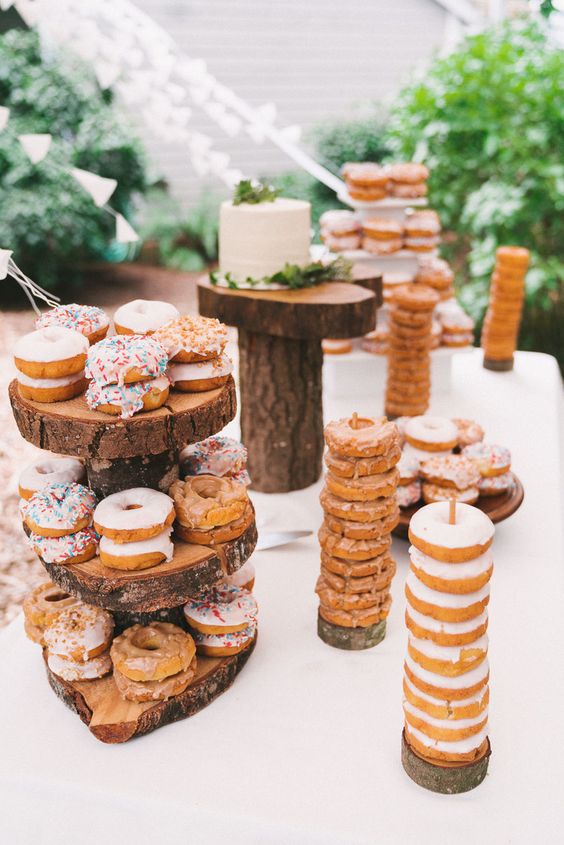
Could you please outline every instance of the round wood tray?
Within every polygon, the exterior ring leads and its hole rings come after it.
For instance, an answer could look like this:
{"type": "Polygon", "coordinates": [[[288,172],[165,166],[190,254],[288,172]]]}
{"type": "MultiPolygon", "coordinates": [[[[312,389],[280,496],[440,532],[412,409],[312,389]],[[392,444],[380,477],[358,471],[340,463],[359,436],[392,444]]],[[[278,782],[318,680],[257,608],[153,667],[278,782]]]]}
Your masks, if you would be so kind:
{"type": "Polygon", "coordinates": [[[256,635],[254,641],[240,653],[227,657],[212,657],[198,656],[196,676],[193,682],[184,692],[165,701],[140,703],[126,701],[119,694],[112,675],[95,680],[68,682],[53,673],[45,664],[49,684],[58,697],[86,724],[97,739],[106,743],[122,743],[134,737],[145,734],[165,725],[194,715],[210,703],[232,685],[237,675],[243,668],[255,647],[256,635]]]}
{"type": "MultiPolygon", "coordinates": [[[[507,492],[496,496],[483,496],[479,498],[475,506],[479,508],[490,517],[493,523],[498,523],[506,519],[518,510],[524,500],[524,489],[519,478],[512,472],[513,484],[507,492]]],[[[421,502],[410,507],[400,509],[400,521],[392,533],[396,536],[408,540],[408,530],[410,521],[415,512],[425,505],[421,502]]]]}
{"type": "Polygon", "coordinates": [[[100,606],[109,611],[121,611],[144,613],[182,605],[193,595],[239,569],[253,553],[257,540],[256,525],[254,521],[240,537],[226,543],[210,546],[190,544],[178,540],[174,541],[174,556],[172,560],[144,570],[134,571],[124,571],[105,567],[97,556],[84,563],[67,565],[42,562],[51,579],[63,589],[87,603],[100,606]]]}
{"type": "Polygon", "coordinates": [[[231,377],[223,387],[212,391],[188,394],[171,391],[165,405],[155,411],[141,412],[126,420],[89,409],[83,395],[67,401],[47,404],[25,399],[20,395],[17,380],[13,380],[9,387],[9,395],[14,415],[21,435],[31,443],[43,449],[87,459],[124,459],[140,456],[158,455],[168,450],[178,451],[188,444],[200,441],[219,431],[234,418],[236,411],[235,381],[231,377]]]}

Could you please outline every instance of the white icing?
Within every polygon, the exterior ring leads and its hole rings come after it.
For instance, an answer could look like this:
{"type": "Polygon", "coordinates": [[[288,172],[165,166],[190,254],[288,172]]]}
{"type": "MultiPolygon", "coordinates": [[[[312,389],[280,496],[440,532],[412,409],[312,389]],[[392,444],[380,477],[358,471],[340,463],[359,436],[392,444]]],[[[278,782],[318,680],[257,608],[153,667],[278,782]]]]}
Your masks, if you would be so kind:
{"type": "Polygon", "coordinates": [[[462,580],[475,578],[486,573],[493,565],[493,558],[490,551],[467,562],[461,563],[453,563],[441,562],[421,552],[413,546],[409,547],[409,553],[412,563],[426,574],[444,580],[462,580]]]}
{"type": "Polygon", "coordinates": [[[85,476],[85,468],[79,460],[71,457],[44,457],[34,462],[25,468],[19,478],[19,486],[25,490],[36,491],[56,482],[63,483],[81,482],[85,476]]]}
{"type": "Polygon", "coordinates": [[[329,250],[336,252],[340,251],[355,250],[359,248],[361,240],[360,234],[350,235],[333,235],[325,233],[322,233],[322,237],[323,241],[329,250]]]}
{"type": "Polygon", "coordinates": [[[467,672],[457,676],[447,676],[439,675],[420,666],[407,654],[405,657],[405,662],[413,676],[425,684],[439,689],[454,690],[469,689],[483,682],[488,677],[489,671],[489,663],[487,657],[475,668],[467,672]]]}
{"type": "MultiPolygon", "coordinates": [[[[465,645],[449,646],[440,645],[431,640],[417,638],[410,633],[409,636],[409,644],[418,652],[431,659],[451,663],[465,663],[464,652],[479,650],[486,656],[488,645],[488,638],[486,633],[473,642],[465,645]]],[[[473,662],[477,657],[471,656],[469,659],[473,662]]]]}
{"type": "Polygon", "coordinates": [[[489,596],[490,590],[489,582],[477,591],[470,593],[460,594],[441,592],[431,589],[421,582],[411,570],[406,578],[406,585],[415,598],[423,602],[440,608],[457,609],[467,608],[477,603],[482,602],[489,596]]]}
{"type": "Polygon", "coordinates": [[[456,426],[450,419],[436,416],[422,415],[410,419],[405,428],[405,435],[414,439],[425,443],[434,444],[445,442],[457,442],[458,438],[458,430],[456,426]]]}
{"type": "Polygon", "coordinates": [[[431,248],[438,245],[440,242],[440,238],[437,236],[422,236],[414,237],[407,235],[405,238],[405,243],[406,247],[426,246],[431,248]]]}
{"type": "Polygon", "coordinates": [[[66,659],[54,653],[49,653],[48,658],[48,665],[51,671],[60,677],[68,681],[81,680],[86,680],[98,678],[110,672],[112,668],[112,663],[109,651],[105,651],[100,655],[88,660],[82,662],[66,659]]]}
{"type": "Polygon", "coordinates": [[[101,501],[97,506],[94,512],[94,522],[101,527],[116,530],[134,530],[152,527],[160,524],[164,524],[174,507],[173,500],[167,494],[148,488],[139,487],[129,489],[112,494],[101,501]]]}
{"type": "Polygon", "coordinates": [[[406,611],[409,618],[418,626],[424,630],[437,634],[444,634],[454,636],[467,634],[479,629],[487,622],[488,616],[485,611],[472,619],[460,622],[447,622],[434,619],[415,610],[408,601],[406,611]]]}
{"type": "Polygon", "coordinates": [[[86,337],[73,330],[58,326],[50,326],[24,335],[16,343],[14,349],[14,356],[24,361],[46,363],[63,361],[88,352],[89,343],[86,337]]]}
{"type": "Polygon", "coordinates": [[[413,716],[420,719],[426,724],[439,729],[454,731],[458,731],[474,727],[487,720],[488,714],[487,708],[477,716],[468,718],[459,719],[455,721],[448,719],[440,719],[432,716],[414,706],[405,699],[403,705],[405,711],[413,716]]]}
{"type": "Polygon", "coordinates": [[[230,575],[225,578],[225,582],[229,585],[239,587],[246,587],[244,586],[255,579],[255,568],[252,560],[248,560],[241,568],[231,575],[230,575]]]}
{"type": "Polygon", "coordinates": [[[84,369],[76,373],[58,378],[32,378],[19,371],[17,378],[18,382],[28,387],[46,389],[62,387],[72,384],[79,381],[85,377],[84,369]]]}
{"type": "Polygon", "coordinates": [[[113,632],[113,620],[110,614],[100,608],[85,604],[81,604],[61,612],[56,619],[44,632],[44,638],[50,654],[56,654],[62,657],[72,658],[72,654],[79,651],[82,660],[87,660],[91,652],[108,642],[113,632]]]}
{"type": "Polygon", "coordinates": [[[169,562],[173,559],[174,547],[170,539],[173,527],[169,527],[157,535],[148,539],[144,540],[127,543],[117,543],[105,536],[101,536],[99,549],[101,554],[105,554],[117,557],[134,557],[146,554],[158,552],[164,554],[167,562],[169,562]]]}
{"type": "Polygon", "coordinates": [[[173,384],[179,381],[190,381],[216,378],[228,375],[233,371],[233,365],[230,359],[225,354],[218,358],[207,361],[191,363],[175,363],[169,364],[166,372],[168,377],[173,384]]]}
{"type": "Polygon", "coordinates": [[[425,542],[448,549],[462,549],[479,545],[483,545],[492,539],[495,530],[492,521],[484,512],[468,504],[458,503],[456,507],[456,524],[449,524],[449,502],[435,502],[420,508],[413,516],[410,522],[410,532],[416,537],[425,542]]]}
{"type": "Polygon", "coordinates": [[[192,631],[192,635],[197,645],[218,648],[240,648],[253,639],[256,629],[257,623],[255,619],[250,622],[247,628],[237,632],[217,634],[209,634],[198,631],[192,631]]]}
{"type": "Polygon", "coordinates": [[[114,323],[137,334],[142,334],[155,331],[166,323],[181,316],[178,310],[173,304],[162,301],[137,299],[120,306],[114,314],[114,323]]]}
{"type": "Polygon", "coordinates": [[[431,738],[424,734],[420,731],[406,724],[405,728],[407,734],[412,736],[423,745],[439,752],[444,752],[450,754],[467,754],[479,748],[487,737],[487,725],[479,732],[465,739],[450,742],[431,738]]]}
{"type": "Polygon", "coordinates": [[[406,443],[403,448],[404,453],[408,456],[418,459],[420,462],[428,459],[431,457],[443,457],[452,454],[452,449],[433,451],[424,450],[413,446],[409,443],[406,443]]]}
{"type": "Polygon", "coordinates": [[[459,722],[456,718],[456,710],[462,709],[470,705],[481,703],[486,695],[488,690],[487,686],[482,688],[472,696],[462,699],[447,700],[434,697],[420,690],[412,684],[407,675],[404,675],[404,682],[413,695],[437,707],[444,707],[448,705],[454,712],[448,720],[459,722]]]}
{"type": "Polygon", "coordinates": [[[237,586],[221,583],[201,592],[188,600],[184,607],[184,614],[189,624],[193,623],[207,627],[216,627],[233,628],[250,625],[256,618],[258,611],[257,603],[253,595],[249,591],[237,586]]]}

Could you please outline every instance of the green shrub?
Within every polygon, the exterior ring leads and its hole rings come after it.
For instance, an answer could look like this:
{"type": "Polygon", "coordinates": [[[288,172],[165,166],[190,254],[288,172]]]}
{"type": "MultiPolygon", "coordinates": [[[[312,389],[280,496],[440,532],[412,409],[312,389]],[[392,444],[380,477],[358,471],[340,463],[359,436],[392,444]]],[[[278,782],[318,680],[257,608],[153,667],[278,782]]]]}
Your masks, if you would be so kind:
{"type": "Polygon", "coordinates": [[[101,91],[91,70],[81,62],[62,55],[43,55],[36,33],[12,29],[0,37],[0,102],[10,108],[10,119],[0,138],[0,245],[14,250],[14,258],[24,272],[52,291],[79,279],[78,262],[99,258],[124,258],[129,246],[112,243],[115,224],[113,217],[95,206],[88,194],[63,169],[75,166],[118,180],[118,186],[110,202],[113,208],[127,216],[131,214],[133,193],[145,190],[144,160],[141,147],[130,127],[116,115],[110,91],[101,91]],[[36,166],[31,163],[16,139],[21,133],[50,133],[54,137],[47,157],[36,166]]]}

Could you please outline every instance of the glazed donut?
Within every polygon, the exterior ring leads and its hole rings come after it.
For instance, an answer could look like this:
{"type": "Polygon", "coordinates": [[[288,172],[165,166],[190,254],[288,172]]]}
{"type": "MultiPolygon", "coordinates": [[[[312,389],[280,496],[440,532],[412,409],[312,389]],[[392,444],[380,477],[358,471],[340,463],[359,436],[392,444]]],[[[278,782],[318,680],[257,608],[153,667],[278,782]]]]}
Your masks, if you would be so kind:
{"type": "Polygon", "coordinates": [[[450,720],[454,722],[458,720],[475,717],[487,711],[489,700],[489,691],[487,687],[476,694],[460,701],[451,703],[439,698],[435,698],[419,690],[410,682],[408,678],[404,676],[403,689],[406,700],[413,706],[433,717],[439,719],[450,720]]]}
{"type": "Polygon", "coordinates": [[[172,525],[175,515],[174,504],[170,496],[151,488],[139,487],[128,489],[109,495],[96,506],[93,518],[95,528],[100,534],[118,543],[129,543],[146,539],[156,536],[172,525]]]}
{"type": "Polygon", "coordinates": [[[173,529],[169,527],[159,534],[143,540],[128,542],[115,541],[104,536],[100,539],[99,552],[100,561],[106,566],[113,569],[128,570],[140,570],[152,567],[165,561],[169,562],[173,560],[174,548],[170,538],[173,529]]]}
{"type": "Polygon", "coordinates": [[[230,523],[207,529],[185,527],[178,519],[175,524],[175,532],[178,537],[185,542],[200,545],[205,545],[212,546],[228,542],[241,536],[254,521],[254,511],[250,502],[246,506],[242,516],[230,523]]]}
{"type": "Polygon", "coordinates": [[[169,322],[156,331],[154,337],[166,349],[170,361],[177,363],[188,363],[211,360],[222,355],[228,338],[226,326],[216,319],[197,316],[183,316],[169,322]]]}
{"type": "Polygon", "coordinates": [[[119,693],[124,699],[137,702],[167,700],[184,692],[194,679],[197,667],[197,658],[195,654],[187,669],[162,679],[151,681],[133,681],[114,668],[113,678],[119,693]]]}
{"type": "Polygon", "coordinates": [[[412,311],[422,311],[429,312],[433,310],[440,300],[440,296],[434,289],[427,286],[416,283],[400,285],[394,288],[394,293],[392,302],[396,306],[412,311]]]}
{"type": "Polygon", "coordinates": [[[91,559],[96,555],[98,547],[98,535],[92,527],[86,527],[74,533],[66,534],[62,536],[43,536],[31,531],[27,539],[29,545],[43,562],[70,565],[85,562],[91,559]]]}
{"type": "Polygon", "coordinates": [[[474,462],[483,477],[493,477],[507,473],[511,465],[511,456],[510,452],[507,448],[497,445],[489,445],[482,442],[478,442],[467,446],[462,450],[462,454],[474,462]]]}
{"type": "Polygon", "coordinates": [[[494,532],[493,524],[487,515],[478,509],[466,504],[458,504],[456,508],[456,524],[449,524],[449,502],[436,502],[419,509],[412,517],[409,528],[409,539],[416,548],[439,561],[450,562],[465,562],[485,553],[492,543],[494,532]]]}
{"type": "Polygon", "coordinates": [[[63,611],[81,603],[78,599],[70,595],[48,580],[47,582],[41,584],[29,593],[24,600],[22,609],[24,614],[26,633],[30,639],[44,646],[43,632],[57,617],[63,611]]]}
{"type": "Polygon", "coordinates": [[[368,458],[388,454],[398,443],[398,432],[396,426],[385,417],[374,418],[366,417],[358,417],[355,413],[352,417],[330,422],[325,428],[325,440],[328,447],[334,454],[346,458],[368,458]]]}
{"type": "Polygon", "coordinates": [[[337,238],[341,238],[350,235],[356,235],[361,229],[361,225],[360,221],[353,211],[342,209],[332,209],[323,213],[319,219],[319,226],[322,235],[328,233],[337,238]]]}
{"type": "Polygon", "coordinates": [[[256,619],[258,611],[256,600],[250,592],[239,587],[221,583],[201,592],[190,598],[184,606],[184,614],[189,627],[204,634],[234,633],[244,630],[256,619]]]}
{"type": "Polygon", "coordinates": [[[433,452],[450,450],[458,444],[458,430],[456,424],[447,418],[424,415],[411,418],[405,427],[405,438],[408,443],[415,448],[433,452]]]}
{"type": "Polygon", "coordinates": [[[371,523],[390,515],[395,510],[396,504],[393,496],[369,501],[346,501],[331,493],[325,486],[320,495],[320,502],[325,512],[340,519],[362,523],[371,523]]]}
{"type": "Polygon", "coordinates": [[[379,594],[379,603],[367,608],[359,608],[351,610],[345,610],[327,605],[320,601],[319,610],[319,614],[323,619],[331,624],[343,627],[351,628],[355,628],[359,627],[364,628],[374,625],[387,618],[391,606],[392,600],[388,589],[379,594]]]}
{"type": "Polygon", "coordinates": [[[387,551],[389,547],[389,536],[383,536],[369,540],[352,539],[331,531],[324,522],[318,532],[319,544],[326,554],[347,560],[360,561],[375,558],[387,551]]]}
{"type": "Polygon", "coordinates": [[[251,560],[247,560],[243,566],[231,575],[225,577],[224,581],[227,585],[242,588],[252,592],[255,581],[255,567],[251,560]]]}
{"type": "Polygon", "coordinates": [[[358,458],[354,459],[338,456],[329,451],[325,452],[325,461],[326,465],[333,475],[345,478],[356,478],[384,473],[397,464],[401,457],[401,451],[399,446],[393,446],[389,453],[369,458],[358,458]]]}
{"type": "Polygon", "coordinates": [[[396,493],[397,502],[400,508],[407,508],[415,504],[420,501],[422,492],[422,486],[421,481],[418,479],[408,484],[398,486],[396,493]]]}
{"type": "Polygon", "coordinates": [[[87,339],[76,331],[58,326],[50,326],[25,335],[16,342],[14,349],[14,362],[17,369],[26,376],[32,379],[58,379],[80,373],[84,370],[89,345],[87,339]]]}
{"type": "Polygon", "coordinates": [[[158,329],[168,322],[180,316],[178,309],[173,305],[163,301],[136,299],[119,307],[114,314],[114,326],[117,334],[151,335],[158,329]]]}
{"type": "Polygon", "coordinates": [[[489,582],[493,571],[493,559],[489,552],[465,563],[454,564],[439,562],[411,546],[409,552],[411,563],[411,570],[421,582],[430,588],[442,592],[464,594],[478,591],[489,582]]]}
{"type": "Polygon", "coordinates": [[[44,537],[59,537],[77,532],[90,525],[96,502],[96,497],[90,489],[80,484],[72,482],[67,484],[63,483],[55,483],[35,492],[31,498],[25,504],[22,509],[25,523],[31,531],[44,537]]]}
{"type": "Polygon", "coordinates": [[[489,602],[489,583],[473,593],[460,594],[456,593],[445,593],[437,594],[437,591],[426,586],[410,570],[405,583],[405,594],[409,605],[421,614],[441,622],[464,622],[482,615],[489,602]]]}
{"type": "Polygon", "coordinates": [[[83,661],[78,661],[63,657],[54,653],[48,652],[47,662],[50,670],[56,675],[68,681],[73,681],[90,680],[100,678],[108,674],[112,669],[112,663],[108,649],[100,654],[90,659],[83,661]]]}
{"type": "Polygon", "coordinates": [[[220,478],[210,475],[201,475],[192,477],[187,477],[185,481],[175,481],[169,492],[174,501],[177,515],[176,532],[188,542],[203,542],[207,537],[209,542],[226,542],[220,536],[230,540],[239,535],[252,522],[253,514],[245,487],[229,478],[220,478]],[[212,530],[227,526],[227,531],[210,534],[212,530]],[[232,529],[238,532],[232,536],[232,529]],[[197,536],[204,539],[196,539],[197,536]]]}
{"type": "Polygon", "coordinates": [[[364,592],[344,592],[340,590],[336,590],[329,586],[323,574],[321,574],[316,584],[315,591],[319,597],[320,603],[337,611],[341,610],[349,612],[359,610],[368,610],[385,600],[389,592],[389,582],[381,589],[372,588],[364,592]]]}
{"type": "Polygon", "coordinates": [[[466,446],[482,441],[484,436],[484,431],[479,424],[472,420],[460,418],[453,418],[452,421],[456,426],[458,431],[458,445],[461,449],[466,446]]]}
{"type": "Polygon", "coordinates": [[[481,496],[496,496],[507,492],[514,484],[512,472],[507,472],[500,475],[481,478],[478,484],[479,492],[481,496]]]}
{"type": "Polygon", "coordinates": [[[476,668],[487,656],[488,637],[484,635],[477,640],[464,646],[440,646],[429,640],[417,639],[410,633],[408,641],[408,652],[412,659],[423,668],[438,675],[454,676],[463,674],[476,668]]]}
{"type": "Polygon", "coordinates": [[[37,402],[46,403],[65,401],[83,393],[87,387],[88,382],[84,375],[84,371],[54,379],[34,379],[22,373],[18,373],[19,392],[23,398],[30,399],[37,402]]]}
{"type": "Polygon", "coordinates": [[[233,477],[244,471],[247,460],[247,451],[244,445],[235,439],[222,435],[214,435],[202,441],[186,446],[180,453],[181,476],[193,476],[205,474],[221,477],[233,477]]]}
{"type": "Polygon", "coordinates": [[[168,361],[167,352],[153,336],[125,335],[116,335],[105,339],[89,348],[85,369],[87,376],[92,379],[100,386],[115,384],[122,385],[159,377],[164,375],[168,361]]]}
{"type": "Polygon", "coordinates": [[[254,640],[256,633],[256,621],[253,621],[248,627],[241,631],[230,633],[210,634],[206,634],[196,631],[193,633],[195,639],[198,653],[210,656],[229,656],[239,653],[248,647],[254,640]]]}
{"type": "Polygon", "coordinates": [[[486,611],[473,619],[462,622],[451,623],[440,621],[424,615],[415,610],[408,604],[406,608],[405,617],[406,626],[411,633],[419,639],[429,639],[438,644],[446,646],[463,645],[471,643],[486,633],[488,626],[488,617],[486,611]]]}
{"type": "Polygon", "coordinates": [[[326,474],[325,482],[328,490],[335,495],[347,501],[371,501],[379,498],[391,496],[395,493],[399,477],[399,471],[394,467],[385,473],[357,478],[346,478],[335,476],[331,471],[326,474]]]}
{"type": "Polygon", "coordinates": [[[113,384],[107,385],[101,385],[94,380],[90,381],[85,398],[89,407],[93,410],[112,415],[120,415],[122,419],[131,418],[136,412],[154,410],[162,406],[168,398],[170,384],[167,376],[161,376],[156,378],[122,385],[113,384]]]}
{"type": "Polygon", "coordinates": [[[344,520],[326,513],[324,519],[324,524],[332,533],[341,535],[347,538],[363,540],[378,539],[394,530],[399,521],[399,511],[397,506],[390,514],[378,520],[368,523],[361,523],[348,520],[344,520]]]}
{"type": "Polygon", "coordinates": [[[376,557],[360,561],[334,557],[321,549],[321,562],[322,568],[334,574],[344,578],[359,579],[370,576],[378,575],[396,564],[390,554],[391,542],[391,535],[386,538],[382,538],[382,544],[383,552],[376,557]]]}
{"type": "Polygon", "coordinates": [[[187,670],[195,654],[195,643],[190,635],[177,626],[170,623],[156,622],[145,626],[137,624],[130,627],[112,641],[110,653],[115,669],[131,681],[157,681],[187,670]]]}
{"type": "Polygon", "coordinates": [[[376,592],[381,591],[389,586],[396,572],[396,563],[390,555],[386,555],[382,566],[380,572],[369,575],[357,577],[358,576],[340,575],[335,573],[322,564],[320,568],[320,571],[326,585],[333,590],[341,593],[352,594],[367,593],[371,591],[376,592]]]}
{"type": "Polygon", "coordinates": [[[350,353],[353,349],[353,343],[351,339],[335,339],[327,338],[322,340],[322,349],[324,354],[337,355],[350,353]]]}
{"type": "Polygon", "coordinates": [[[432,456],[420,463],[420,471],[421,477],[432,485],[464,491],[471,487],[476,487],[480,479],[480,474],[474,462],[462,455],[451,454],[443,457],[436,457],[432,456]]]}
{"type": "Polygon", "coordinates": [[[452,487],[437,485],[423,482],[422,487],[422,496],[425,503],[428,504],[439,502],[449,501],[454,498],[456,502],[471,505],[475,504],[479,498],[480,492],[478,486],[469,487],[464,490],[459,490],[452,487]]]}
{"type": "Polygon", "coordinates": [[[226,354],[212,360],[190,363],[176,363],[170,364],[167,370],[167,375],[175,389],[184,392],[203,392],[219,388],[226,383],[233,369],[233,364],[226,354]]]}
{"type": "Polygon", "coordinates": [[[45,456],[35,461],[26,467],[20,475],[18,483],[18,491],[21,498],[29,500],[34,493],[54,483],[81,483],[85,478],[86,474],[84,464],[75,458],[67,457],[45,456]]]}
{"type": "Polygon", "coordinates": [[[37,330],[51,326],[59,326],[76,331],[85,337],[91,345],[103,339],[109,329],[109,319],[102,309],[95,306],[81,305],[73,303],[54,307],[37,318],[35,325],[37,330]]]}
{"type": "Polygon", "coordinates": [[[55,654],[61,657],[82,662],[90,660],[108,649],[112,636],[114,625],[111,614],[101,608],[81,603],[61,612],[57,617],[46,629],[44,635],[45,642],[50,654],[55,654]]]}
{"type": "Polygon", "coordinates": [[[399,162],[388,165],[386,169],[388,178],[395,183],[406,184],[416,184],[424,181],[428,179],[429,173],[428,169],[424,164],[413,162],[399,162]]]}

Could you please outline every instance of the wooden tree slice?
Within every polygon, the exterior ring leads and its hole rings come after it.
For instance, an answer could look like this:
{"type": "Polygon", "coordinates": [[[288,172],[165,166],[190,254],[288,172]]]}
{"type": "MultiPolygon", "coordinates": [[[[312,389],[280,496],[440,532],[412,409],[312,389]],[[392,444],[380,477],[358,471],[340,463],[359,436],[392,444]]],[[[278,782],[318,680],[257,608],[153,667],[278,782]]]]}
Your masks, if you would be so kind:
{"type": "Polygon", "coordinates": [[[377,300],[373,292],[359,285],[342,282],[328,282],[309,288],[293,290],[235,290],[211,285],[208,279],[198,282],[198,299],[200,313],[205,316],[216,317],[223,322],[248,331],[264,333],[281,337],[297,339],[347,338],[362,336],[375,328],[377,300]]]}
{"type": "Polygon", "coordinates": [[[371,626],[365,628],[359,627],[355,628],[351,628],[335,625],[328,622],[319,614],[318,617],[318,636],[327,644],[334,647],[345,650],[361,650],[373,647],[380,643],[385,638],[386,630],[386,620],[383,620],[371,626]]]}
{"type": "Polygon", "coordinates": [[[49,684],[58,697],[81,718],[96,738],[105,743],[122,743],[136,736],[141,736],[167,724],[189,717],[200,711],[231,686],[251,655],[256,643],[256,639],[243,651],[230,657],[214,658],[198,656],[196,676],[191,685],[181,694],[163,702],[136,703],[124,700],[119,694],[112,675],[97,680],[68,682],[53,673],[45,663],[49,684]]]}
{"type": "Polygon", "coordinates": [[[501,360],[489,359],[484,356],[483,363],[483,367],[490,370],[495,371],[501,372],[513,370],[514,365],[514,361],[513,357],[507,360],[501,360]]]}
{"type": "Polygon", "coordinates": [[[106,459],[94,458],[86,462],[88,485],[100,499],[119,491],[137,487],[147,487],[167,493],[171,485],[179,476],[178,452],[174,450],[168,450],[158,455],[144,455],[136,457],[110,460],[106,459]]]}
{"type": "Polygon", "coordinates": [[[47,404],[25,399],[21,396],[16,379],[10,384],[9,393],[13,411],[20,432],[25,439],[43,449],[84,458],[88,461],[99,461],[157,455],[172,451],[177,452],[186,445],[206,438],[219,431],[236,415],[236,398],[234,381],[231,377],[226,385],[219,389],[203,393],[189,394],[171,391],[167,404],[156,410],[137,414],[127,421],[89,409],[83,395],[67,401],[47,404]]]}
{"type": "Polygon", "coordinates": [[[353,266],[352,274],[354,283],[373,292],[376,298],[376,303],[378,308],[382,306],[383,302],[383,277],[381,273],[370,268],[367,268],[365,263],[358,263],[353,266]]]}
{"type": "Polygon", "coordinates": [[[173,608],[183,604],[194,594],[238,570],[252,554],[258,538],[254,520],[240,537],[226,543],[210,547],[175,541],[173,560],[145,570],[127,572],[105,567],[98,556],[84,563],[67,565],[42,562],[51,579],[63,589],[87,603],[100,606],[110,611],[123,611],[137,613],[145,613],[167,608],[173,608]]]}
{"type": "Polygon", "coordinates": [[[491,749],[488,739],[486,753],[478,761],[462,764],[434,764],[416,754],[407,741],[403,730],[402,737],[401,760],[405,771],[414,782],[426,789],[435,792],[445,794],[457,794],[469,791],[478,786],[486,777],[491,749]]]}
{"type": "Polygon", "coordinates": [[[167,622],[188,630],[188,626],[183,611],[184,604],[179,606],[170,608],[164,608],[150,612],[139,612],[117,611],[112,611],[115,627],[115,636],[127,628],[133,625],[138,624],[145,626],[155,622],[167,622]]]}

